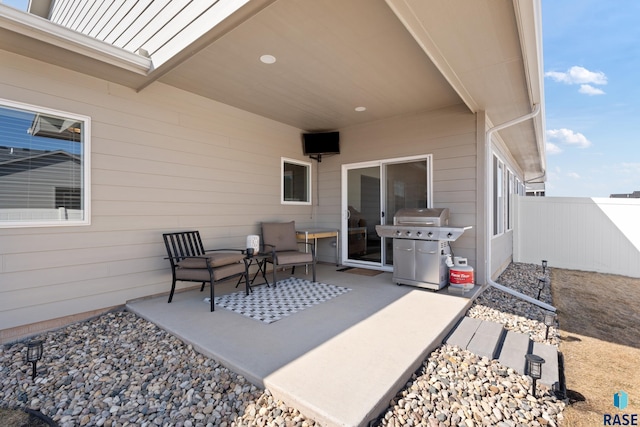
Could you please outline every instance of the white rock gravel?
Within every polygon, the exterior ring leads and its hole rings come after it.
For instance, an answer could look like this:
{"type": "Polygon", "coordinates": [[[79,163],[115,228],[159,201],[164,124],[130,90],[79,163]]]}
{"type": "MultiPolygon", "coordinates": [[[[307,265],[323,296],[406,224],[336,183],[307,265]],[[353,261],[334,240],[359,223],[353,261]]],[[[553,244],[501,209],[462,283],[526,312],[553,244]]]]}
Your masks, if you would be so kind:
{"type": "MultiPolygon", "coordinates": [[[[114,312],[35,337],[45,341],[46,353],[40,363],[36,380],[32,382],[30,368],[24,361],[25,343],[17,343],[0,347],[0,407],[21,406],[39,410],[62,426],[176,426],[180,427],[203,426],[315,426],[316,422],[273,398],[268,390],[258,389],[241,376],[230,371],[154,325],[128,312],[114,312]]],[[[563,403],[555,398],[550,391],[540,385],[535,397],[530,394],[530,379],[487,359],[457,348],[443,345],[432,353],[374,424],[380,426],[458,426],[465,427],[494,425],[503,427],[526,426],[556,426],[562,415],[563,403]]],[[[488,289],[478,299],[467,315],[503,323],[507,328],[531,334],[534,340],[543,341],[546,329],[541,323],[543,311],[496,290],[488,289]]],[[[540,266],[513,263],[497,281],[537,297],[537,278],[543,276],[540,266]]],[[[548,284],[540,297],[550,303],[548,284]]],[[[549,342],[557,343],[556,331],[553,327],[549,342]]]]}

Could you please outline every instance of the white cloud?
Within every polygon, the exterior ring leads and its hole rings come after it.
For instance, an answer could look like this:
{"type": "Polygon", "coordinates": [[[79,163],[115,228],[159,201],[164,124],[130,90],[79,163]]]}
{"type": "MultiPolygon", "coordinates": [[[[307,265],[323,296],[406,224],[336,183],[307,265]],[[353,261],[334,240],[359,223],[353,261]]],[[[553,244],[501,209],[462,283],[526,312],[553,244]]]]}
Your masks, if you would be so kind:
{"type": "Polygon", "coordinates": [[[599,71],[597,72],[590,71],[583,67],[578,66],[574,66],[565,72],[560,72],[552,71],[545,73],[545,77],[549,77],[558,82],[569,84],[584,84],[607,85],[607,78],[605,74],[599,71]]]}
{"type": "Polygon", "coordinates": [[[561,128],[563,129],[557,129],[547,130],[546,134],[548,139],[549,139],[555,143],[559,143],[567,145],[576,146],[580,148],[587,148],[591,146],[591,143],[583,134],[575,132],[569,129],[561,128]]]}
{"type": "Polygon", "coordinates": [[[599,89],[587,84],[582,84],[579,90],[580,93],[592,96],[597,95],[602,95],[606,93],[603,90],[599,89]]]}
{"type": "Polygon", "coordinates": [[[548,155],[552,155],[561,153],[563,150],[556,144],[550,142],[546,142],[546,152],[548,155]]]}
{"type": "Polygon", "coordinates": [[[566,174],[566,176],[572,178],[576,179],[580,179],[581,177],[578,173],[572,172],[570,172],[566,174]]]}

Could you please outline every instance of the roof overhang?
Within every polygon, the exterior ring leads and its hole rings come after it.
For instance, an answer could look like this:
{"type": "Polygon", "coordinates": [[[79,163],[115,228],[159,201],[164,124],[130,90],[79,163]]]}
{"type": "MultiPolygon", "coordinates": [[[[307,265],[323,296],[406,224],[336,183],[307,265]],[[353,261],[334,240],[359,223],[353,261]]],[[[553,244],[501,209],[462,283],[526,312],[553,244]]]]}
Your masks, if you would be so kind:
{"type": "MultiPolygon", "coordinates": [[[[436,4],[419,0],[385,0],[416,41],[440,71],[447,81],[472,112],[486,112],[489,127],[502,124],[530,113],[538,104],[542,111],[531,120],[501,131],[498,134],[521,167],[527,180],[544,175],[546,169],[545,150],[541,7],[539,0],[512,0],[512,7],[495,8],[495,3],[484,1],[471,2],[454,0],[436,4]]],[[[511,2],[499,2],[505,6],[511,2]]]]}
{"type": "Polygon", "coordinates": [[[49,16],[43,9],[37,17],[0,4],[0,48],[139,90],[157,81],[305,130],[333,130],[390,117],[427,111],[465,103],[471,113],[485,112],[489,124],[498,125],[529,113],[537,103],[543,112],[536,118],[501,131],[496,135],[505,142],[527,179],[543,174],[545,169],[542,40],[540,0],[450,0],[443,2],[426,2],[422,0],[332,0],[322,1],[252,0],[204,31],[201,23],[198,30],[176,54],[154,64],[155,59],[132,53],[50,22],[40,16],[49,16]],[[276,54],[278,62],[268,67],[256,59],[263,53],[276,54]],[[367,106],[367,112],[354,113],[355,106],[367,106]]]}

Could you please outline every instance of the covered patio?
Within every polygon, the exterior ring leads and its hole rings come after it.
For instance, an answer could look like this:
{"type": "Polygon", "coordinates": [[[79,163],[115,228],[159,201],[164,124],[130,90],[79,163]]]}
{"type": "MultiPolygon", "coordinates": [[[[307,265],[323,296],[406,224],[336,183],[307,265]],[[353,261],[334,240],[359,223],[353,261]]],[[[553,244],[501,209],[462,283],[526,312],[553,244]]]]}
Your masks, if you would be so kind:
{"type": "MultiPolygon", "coordinates": [[[[335,265],[318,264],[318,282],[349,288],[348,292],[268,324],[217,306],[213,314],[203,300],[209,292],[199,293],[199,287],[175,294],[172,304],[167,305],[166,294],[127,302],[128,309],[172,333],[204,354],[214,359],[258,385],[269,389],[277,399],[297,408],[304,414],[326,425],[362,426],[378,416],[396,393],[432,350],[439,346],[446,335],[466,311],[479,291],[479,286],[465,294],[445,288],[439,292],[393,284],[389,271],[372,276],[342,272],[335,265]]],[[[216,296],[241,291],[233,280],[216,287],[216,296]]],[[[310,279],[302,268],[295,276],[302,279],[310,279]]]]}

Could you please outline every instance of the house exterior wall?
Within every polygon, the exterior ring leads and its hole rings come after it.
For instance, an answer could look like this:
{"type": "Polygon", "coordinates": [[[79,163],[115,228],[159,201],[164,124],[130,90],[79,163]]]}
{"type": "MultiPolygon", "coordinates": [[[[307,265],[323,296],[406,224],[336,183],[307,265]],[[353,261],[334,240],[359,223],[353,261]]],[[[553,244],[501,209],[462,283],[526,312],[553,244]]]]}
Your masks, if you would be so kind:
{"type": "MultiPolygon", "coordinates": [[[[456,255],[468,257],[470,265],[476,266],[477,230],[485,228],[478,222],[478,128],[476,117],[463,105],[341,129],[341,153],[312,163],[312,205],[280,205],[280,179],[281,157],[302,160],[301,130],[158,83],[140,92],[0,50],[0,92],[9,100],[86,115],[92,117],[92,214],[89,226],[16,228],[0,228],[0,340],[10,340],[2,331],[42,322],[89,313],[124,304],[128,300],[167,292],[171,279],[161,233],[198,228],[207,248],[244,247],[246,234],[258,234],[261,221],[295,220],[298,226],[341,227],[341,164],[428,154],[433,154],[433,206],[450,208],[452,224],[474,226],[452,245],[456,255]]],[[[327,238],[321,240],[320,260],[334,261],[334,251],[327,238]]]]}
{"type": "Polygon", "coordinates": [[[244,247],[246,235],[259,233],[259,222],[267,220],[293,220],[302,225],[314,225],[310,207],[279,204],[281,156],[302,160],[300,130],[158,83],[139,92],[0,50],[0,92],[3,98],[53,109],[84,114],[92,118],[92,225],[72,227],[0,228],[0,330],[122,304],[130,299],[167,292],[171,279],[162,239],[162,232],[199,229],[208,248],[244,247]]]}
{"type": "MultiPolygon", "coordinates": [[[[491,262],[491,279],[495,280],[508,266],[513,259],[513,238],[514,230],[516,226],[513,219],[513,212],[506,207],[508,203],[507,194],[510,190],[506,184],[503,189],[506,202],[503,216],[498,219],[504,223],[504,230],[497,234],[493,234],[493,228],[491,231],[492,236],[490,246],[491,254],[490,258],[491,262]],[[511,228],[507,227],[508,217],[511,217],[511,228]]],[[[488,166],[493,180],[493,156],[497,156],[504,165],[505,175],[507,170],[509,171],[522,182],[524,181],[524,174],[500,137],[494,134],[494,139],[491,143],[492,151],[492,162],[488,166]]],[[[498,215],[494,210],[493,199],[494,198],[492,180],[490,186],[487,190],[490,194],[490,203],[488,207],[488,214],[493,220],[493,216],[498,215]]]]}
{"type": "Polygon", "coordinates": [[[450,209],[450,224],[464,226],[469,225],[473,227],[451,244],[455,254],[468,258],[470,265],[476,265],[476,232],[477,228],[476,193],[477,156],[476,151],[476,115],[470,113],[464,105],[385,120],[339,130],[341,154],[324,158],[320,164],[314,163],[319,169],[320,203],[317,207],[318,225],[336,228],[340,226],[341,198],[341,166],[345,164],[429,154],[433,154],[433,206],[440,208],[446,207],[450,209]]]}

